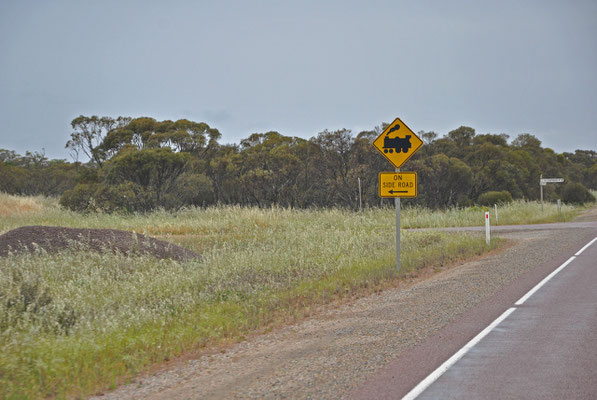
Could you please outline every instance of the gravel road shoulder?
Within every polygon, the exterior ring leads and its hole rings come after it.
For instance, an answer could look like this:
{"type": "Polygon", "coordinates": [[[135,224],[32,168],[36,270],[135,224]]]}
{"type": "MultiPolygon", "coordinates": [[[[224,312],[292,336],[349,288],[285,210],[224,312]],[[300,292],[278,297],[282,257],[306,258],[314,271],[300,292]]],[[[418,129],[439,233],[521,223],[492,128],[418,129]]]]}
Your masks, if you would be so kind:
{"type": "Polygon", "coordinates": [[[502,252],[477,260],[458,265],[412,285],[385,291],[324,312],[318,316],[267,334],[256,336],[216,354],[206,355],[194,360],[181,361],[163,371],[141,378],[102,396],[97,399],[178,399],[251,398],[309,398],[328,399],[341,398],[402,353],[421,342],[481,302],[488,299],[514,280],[537,266],[561,257],[564,250],[575,246],[591,233],[586,229],[564,229],[555,231],[512,232],[499,235],[514,240],[516,244],[502,252]]]}

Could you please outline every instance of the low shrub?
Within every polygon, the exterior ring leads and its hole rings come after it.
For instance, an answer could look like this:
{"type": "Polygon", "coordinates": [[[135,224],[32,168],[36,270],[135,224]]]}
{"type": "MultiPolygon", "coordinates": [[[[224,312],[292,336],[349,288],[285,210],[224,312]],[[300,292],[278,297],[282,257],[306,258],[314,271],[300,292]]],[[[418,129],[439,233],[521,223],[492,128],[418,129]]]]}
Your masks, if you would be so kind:
{"type": "Polygon", "coordinates": [[[466,195],[465,194],[461,194],[458,198],[457,203],[459,207],[469,207],[473,205],[473,201],[466,195]]]}
{"type": "Polygon", "coordinates": [[[89,211],[91,206],[93,203],[93,196],[98,186],[97,184],[89,183],[83,183],[81,184],[77,184],[73,189],[65,191],[61,197],[59,203],[63,207],[72,210],[72,211],[83,212],[89,211]]]}
{"type": "Polygon", "coordinates": [[[507,204],[512,202],[513,200],[512,196],[509,191],[489,191],[482,194],[478,197],[478,203],[483,206],[492,206],[495,204],[507,204]]]}
{"type": "Polygon", "coordinates": [[[183,173],[176,181],[173,186],[172,192],[164,196],[164,205],[166,209],[179,209],[184,206],[202,206],[213,203],[214,199],[214,190],[212,182],[206,175],[198,173],[183,173]]]}
{"type": "Polygon", "coordinates": [[[132,212],[147,211],[155,207],[155,195],[146,189],[130,182],[126,182],[118,185],[94,184],[96,183],[84,184],[78,184],[74,189],[65,191],[59,202],[62,207],[79,212],[105,212],[109,213],[116,212],[132,212]]]}
{"type": "Polygon", "coordinates": [[[562,187],[561,192],[562,202],[570,204],[583,204],[589,202],[594,202],[596,199],[586,187],[580,183],[567,183],[562,187]]]}

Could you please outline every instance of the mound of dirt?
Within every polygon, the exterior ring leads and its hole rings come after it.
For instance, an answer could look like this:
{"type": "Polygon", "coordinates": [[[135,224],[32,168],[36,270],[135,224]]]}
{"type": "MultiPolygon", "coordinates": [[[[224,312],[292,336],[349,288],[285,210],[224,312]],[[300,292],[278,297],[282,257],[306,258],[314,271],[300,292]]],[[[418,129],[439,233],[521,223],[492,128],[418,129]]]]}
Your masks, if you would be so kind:
{"type": "Polygon", "coordinates": [[[32,252],[40,248],[50,253],[58,252],[62,250],[71,249],[91,250],[101,252],[111,251],[126,254],[148,254],[160,259],[169,258],[181,261],[193,259],[202,259],[199,254],[174,244],[131,232],[109,229],[81,229],[46,226],[25,226],[10,231],[0,236],[0,256],[4,256],[26,252],[32,252]]]}

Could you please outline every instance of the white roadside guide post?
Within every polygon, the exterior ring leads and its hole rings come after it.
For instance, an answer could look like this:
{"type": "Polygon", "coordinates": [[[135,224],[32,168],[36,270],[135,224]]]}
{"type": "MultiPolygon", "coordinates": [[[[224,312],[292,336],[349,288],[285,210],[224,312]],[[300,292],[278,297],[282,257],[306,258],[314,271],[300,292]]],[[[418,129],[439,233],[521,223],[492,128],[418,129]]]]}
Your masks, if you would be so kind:
{"type": "Polygon", "coordinates": [[[396,213],[396,264],[397,272],[399,272],[401,267],[400,262],[400,214],[401,198],[413,198],[417,196],[417,177],[415,172],[400,172],[400,168],[423,144],[422,140],[397,117],[392,123],[388,125],[378,137],[373,141],[373,145],[395,168],[395,172],[379,172],[379,196],[382,198],[394,198],[396,213]]]}
{"type": "Polygon", "coordinates": [[[489,216],[489,212],[485,212],[485,218],[486,244],[489,245],[490,243],[490,225],[489,216]]]}

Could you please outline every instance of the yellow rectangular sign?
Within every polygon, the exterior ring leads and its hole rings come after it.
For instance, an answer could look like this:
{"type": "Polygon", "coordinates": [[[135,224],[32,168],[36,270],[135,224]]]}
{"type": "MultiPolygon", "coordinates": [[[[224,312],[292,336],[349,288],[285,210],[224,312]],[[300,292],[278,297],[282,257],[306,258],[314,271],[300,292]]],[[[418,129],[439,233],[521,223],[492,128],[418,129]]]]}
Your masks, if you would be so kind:
{"type": "Polygon", "coordinates": [[[379,172],[379,196],[383,198],[393,198],[397,197],[402,198],[413,198],[417,196],[417,176],[416,172],[379,172]]]}

